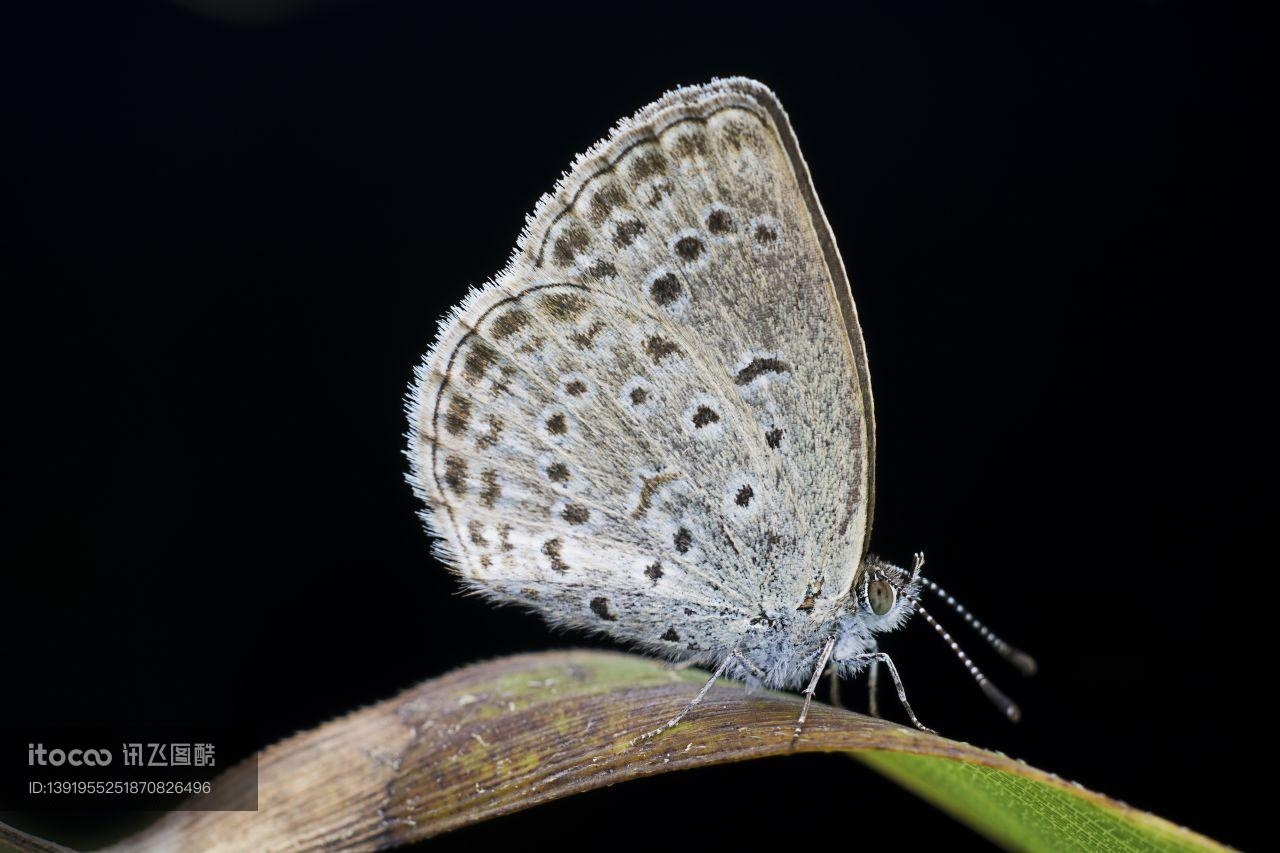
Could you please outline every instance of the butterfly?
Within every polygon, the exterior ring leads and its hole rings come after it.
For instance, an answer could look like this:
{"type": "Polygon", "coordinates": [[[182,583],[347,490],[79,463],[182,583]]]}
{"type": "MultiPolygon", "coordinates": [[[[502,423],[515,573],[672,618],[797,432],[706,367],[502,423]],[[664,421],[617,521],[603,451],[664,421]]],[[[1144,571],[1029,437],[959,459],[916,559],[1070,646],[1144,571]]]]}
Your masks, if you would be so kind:
{"type": "MultiPolygon", "coordinates": [[[[673,661],[703,665],[714,672],[700,693],[667,727],[680,721],[720,676],[806,692],[797,735],[824,670],[837,679],[886,665],[908,717],[918,725],[893,662],[876,641],[918,612],[946,638],[987,693],[1013,719],[1018,708],[991,685],[921,605],[922,590],[939,588],[921,576],[922,556],[902,569],[867,552],[874,507],[875,414],[865,349],[845,267],[786,114],[773,92],[755,80],[732,78],[676,89],[634,114],[581,156],[530,216],[507,267],[450,311],[416,374],[408,397],[410,478],[439,557],[476,594],[536,611],[553,625],[598,632],[673,661]]],[[[1026,669],[1034,664],[959,609],[1004,655],[1026,669]]]]}

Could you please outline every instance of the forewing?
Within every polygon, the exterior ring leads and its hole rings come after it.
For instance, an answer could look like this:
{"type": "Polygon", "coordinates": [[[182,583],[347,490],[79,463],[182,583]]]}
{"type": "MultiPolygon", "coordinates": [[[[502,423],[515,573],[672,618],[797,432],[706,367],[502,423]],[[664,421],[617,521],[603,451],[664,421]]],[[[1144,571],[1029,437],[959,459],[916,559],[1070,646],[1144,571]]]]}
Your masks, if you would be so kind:
{"type": "Polygon", "coordinates": [[[864,550],[871,509],[873,420],[863,347],[843,268],[786,118],[772,93],[753,81],[734,79],[678,90],[639,112],[581,158],[533,215],[510,266],[449,316],[419,372],[410,402],[412,479],[443,558],[480,592],[537,609],[555,623],[601,630],[670,654],[726,647],[761,620],[804,604],[825,611],[850,584],[864,550]]]}

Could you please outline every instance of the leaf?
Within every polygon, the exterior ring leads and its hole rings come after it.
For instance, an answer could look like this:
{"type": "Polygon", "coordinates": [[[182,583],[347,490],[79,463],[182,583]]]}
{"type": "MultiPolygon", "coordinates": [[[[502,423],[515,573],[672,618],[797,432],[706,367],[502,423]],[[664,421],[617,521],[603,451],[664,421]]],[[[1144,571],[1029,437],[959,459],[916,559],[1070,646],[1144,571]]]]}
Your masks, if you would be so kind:
{"type": "MultiPolygon", "coordinates": [[[[800,740],[792,739],[800,698],[789,694],[747,693],[741,685],[721,681],[687,719],[670,731],[632,745],[635,736],[660,725],[689,700],[708,676],[697,671],[675,672],[648,658],[607,652],[573,651],[516,656],[466,667],[274,745],[260,753],[258,812],[175,812],[113,849],[287,849],[384,850],[579,792],[641,777],[693,767],[794,752],[844,751],[929,800],[988,837],[1008,847],[1043,849],[1225,849],[1207,838],[996,753],[832,707],[815,704],[800,740]]],[[[251,762],[220,776],[214,787],[231,788],[252,782],[251,762]]]]}

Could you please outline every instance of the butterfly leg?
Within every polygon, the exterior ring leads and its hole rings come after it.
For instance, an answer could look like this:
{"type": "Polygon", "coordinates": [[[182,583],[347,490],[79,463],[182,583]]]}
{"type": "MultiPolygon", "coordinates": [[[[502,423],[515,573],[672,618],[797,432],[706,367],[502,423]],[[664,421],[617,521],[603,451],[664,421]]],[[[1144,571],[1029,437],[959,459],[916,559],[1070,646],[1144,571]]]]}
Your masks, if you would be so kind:
{"type": "Polygon", "coordinates": [[[754,677],[763,681],[766,675],[765,671],[755,664],[746,658],[738,654],[738,659],[751,673],[754,677]]]}
{"type": "Polygon", "coordinates": [[[867,685],[868,689],[869,702],[868,703],[869,715],[875,717],[880,717],[878,697],[879,665],[879,659],[871,661],[869,668],[867,685]]]}
{"type": "Polygon", "coordinates": [[[894,683],[898,697],[902,706],[912,723],[919,729],[926,732],[937,733],[920,722],[911,708],[907,699],[905,689],[894,664],[889,655],[883,652],[873,652],[857,656],[850,660],[866,660],[871,662],[873,667],[878,663],[884,663],[894,683]]]}
{"type": "Polygon", "coordinates": [[[838,668],[834,663],[828,664],[827,673],[829,680],[830,703],[837,707],[843,708],[845,707],[841,700],[840,679],[838,668]]]}
{"type": "Polygon", "coordinates": [[[646,740],[674,727],[696,706],[700,703],[719,677],[723,674],[733,660],[740,659],[740,653],[734,648],[724,659],[698,693],[678,714],[662,726],[638,736],[631,741],[630,745],[634,745],[641,741],[646,740]]]}
{"type": "Polygon", "coordinates": [[[833,651],[836,639],[833,634],[826,642],[819,657],[818,663],[807,687],[804,692],[805,698],[803,706],[795,728],[795,737],[799,737],[806,720],[819,679],[825,671],[833,651]]]}

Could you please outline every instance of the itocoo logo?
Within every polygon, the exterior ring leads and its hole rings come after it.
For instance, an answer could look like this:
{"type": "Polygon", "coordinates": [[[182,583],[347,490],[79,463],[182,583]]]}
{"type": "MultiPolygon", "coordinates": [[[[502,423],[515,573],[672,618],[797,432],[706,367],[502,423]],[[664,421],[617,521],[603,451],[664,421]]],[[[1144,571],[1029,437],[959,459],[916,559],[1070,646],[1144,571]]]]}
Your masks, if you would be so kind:
{"type": "Polygon", "coordinates": [[[29,760],[29,766],[63,766],[64,764],[72,766],[105,766],[110,764],[112,760],[112,753],[106,749],[73,749],[65,751],[61,749],[46,750],[43,744],[38,744],[29,744],[28,752],[29,760]]]}

